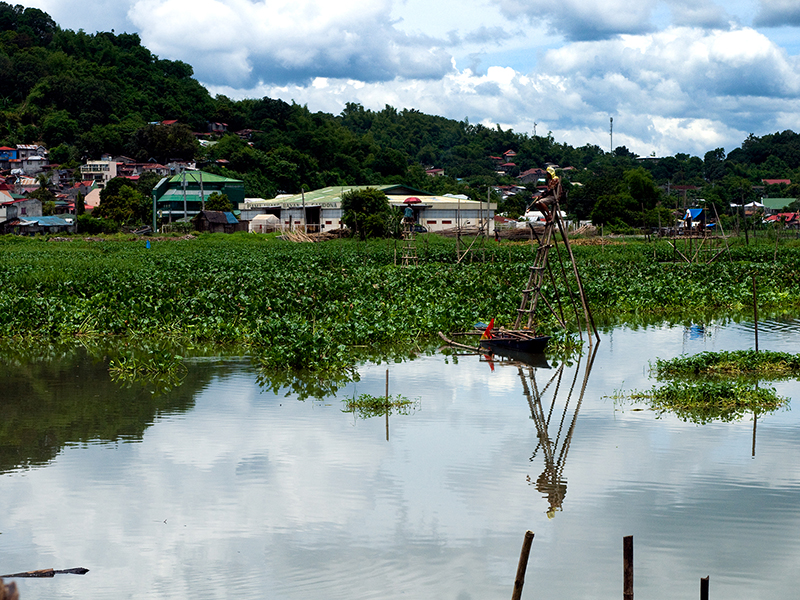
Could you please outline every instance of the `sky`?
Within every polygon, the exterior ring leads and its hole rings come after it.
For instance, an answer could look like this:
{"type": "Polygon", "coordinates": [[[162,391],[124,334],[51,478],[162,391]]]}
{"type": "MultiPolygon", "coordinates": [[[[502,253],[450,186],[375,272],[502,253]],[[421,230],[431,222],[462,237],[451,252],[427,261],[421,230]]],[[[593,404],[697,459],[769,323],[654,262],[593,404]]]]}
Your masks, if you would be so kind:
{"type": "Polygon", "coordinates": [[[87,31],[138,32],[144,45],[161,58],[191,63],[197,79],[213,93],[236,99],[270,97],[305,105],[311,110],[339,114],[349,101],[377,111],[388,105],[533,135],[548,135],[576,147],[592,143],[606,150],[623,145],[640,156],[699,155],[719,147],[730,153],[752,133],[759,136],[789,129],[800,132],[800,2],[789,0],[563,0],[559,3],[527,0],[223,0],[22,0],[22,4],[47,11],[62,28],[87,31]]]}

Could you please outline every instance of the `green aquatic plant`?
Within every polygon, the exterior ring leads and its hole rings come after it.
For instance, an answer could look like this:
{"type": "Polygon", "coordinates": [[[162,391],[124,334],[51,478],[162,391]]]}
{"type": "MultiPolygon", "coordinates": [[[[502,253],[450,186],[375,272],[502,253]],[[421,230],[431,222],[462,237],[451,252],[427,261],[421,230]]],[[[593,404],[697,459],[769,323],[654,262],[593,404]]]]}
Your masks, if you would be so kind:
{"type": "Polygon", "coordinates": [[[744,350],[734,351],[704,352],[693,355],[685,355],[670,359],[657,359],[651,369],[659,379],[689,376],[750,376],[762,379],[776,379],[800,376],[800,354],[792,354],[783,352],[744,350]]]}
{"type": "MultiPolygon", "coordinates": [[[[184,345],[209,343],[238,348],[257,356],[265,367],[322,370],[347,368],[355,362],[349,355],[355,346],[379,347],[408,339],[421,348],[440,332],[464,331],[490,316],[506,327],[514,321],[533,255],[531,244],[492,244],[491,251],[474,253],[472,262],[456,264],[455,241],[433,235],[419,249],[420,265],[407,269],[395,264],[394,245],[383,241],[336,240],[318,244],[294,244],[270,237],[220,234],[187,239],[155,239],[148,251],[140,239],[76,237],[68,244],[0,236],[0,327],[6,338],[87,339],[109,338],[168,339],[184,345]]],[[[800,248],[781,247],[775,261],[773,249],[732,251],[733,262],[705,265],[661,264],[666,245],[628,242],[611,247],[577,246],[574,252],[591,308],[598,318],[668,317],[691,311],[739,310],[752,304],[752,272],[759,274],[759,309],[800,306],[800,248]]],[[[556,325],[542,305],[538,328],[546,332],[556,325]]],[[[548,304],[557,305],[554,285],[541,289],[548,304]]],[[[559,282],[558,295],[565,300],[569,295],[559,282]]],[[[555,339],[551,348],[558,349],[563,340],[555,339]]]]}
{"type": "Polygon", "coordinates": [[[357,397],[350,398],[345,400],[345,410],[342,412],[348,412],[356,414],[364,419],[384,415],[393,412],[404,415],[408,415],[417,407],[419,400],[413,401],[401,395],[375,397],[369,394],[362,394],[357,397]]]}
{"type": "MultiPolygon", "coordinates": [[[[660,417],[669,412],[682,420],[699,424],[705,424],[716,420],[727,422],[737,420],[748,414],[762,415],[789,406],[789,399],[778,395],[773,387],[759,387],[751,383],[742,381],[714,381],[707,380],[690,382],[673,381],[661,386],[654,386],[650,390],[626,392],[622,390],[615,390],[610,397],[616,406],[621,406],[627,403],[643,403],[660,417]]],[[[640,407],[632,410],[642,410],[640,407]]]]}
{"type": "Polygon", "coordinates": [[[682,420],[699,424],[703,424],[716,420],[728,422],[740,419],[746,414],[762,414],[772,412],[788,405],[789,399],[778,395],[773,387],[760,387],[739,381],[706,381],[692,382],[672,381],[662,386],[654,386],[650,391],[634,393],[630,397],[635,400],[643,400],[660,416],[666,413],[672,413],[682,420]]]}

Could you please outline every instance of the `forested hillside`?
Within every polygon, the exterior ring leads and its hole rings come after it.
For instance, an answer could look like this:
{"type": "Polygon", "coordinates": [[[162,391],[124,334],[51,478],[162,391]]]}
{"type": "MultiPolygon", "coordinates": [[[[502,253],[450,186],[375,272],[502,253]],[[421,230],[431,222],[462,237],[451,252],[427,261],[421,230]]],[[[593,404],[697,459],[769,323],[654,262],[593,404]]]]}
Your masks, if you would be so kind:
{"type": "MultiPolygon", "coordinates": [[[[236,100],[210,94],[193,76],[192,66],[179,61],[162,60],[143,47],[137,34],[88,33],[61,29],[44,11],[0,2],[0,145],[42,142],[49,148],[51,161],[71,168],[104,152],[144,160],[197,159],[204,169],[245,180],[247,196],[271,197],[280,192],[293,193],[330,185],[404,183],[437,193],[458,192],[482,199],[492,186],[518,184],[519,173],[550,163],[575,168],[564,173],[570,184],[570,213],[599,223],[636,224],[658,222],[658,208],[673,208],[686,199],[701,198],[726,210],[730,202],[750,201],[761,196],[800,197],[800,136],[790,130],[760,137],[752,135],[727,155],[723,148],[711,149],[702,157],[684,155],[640,158],[621,146],[611,153],[591,144],[576,148],[556,141],[551,134],[535,136],[388,106],[377,112],[349,102],[339,115],[310,111],[307,107],[270,98],[236,100]],[[229,134],[208,137],[217,144],[202,148],[197,140],[211,122],[226,123],[229,134]],[[496,157],[508,150],[515,151],[514,165],[499,175],[496,157]],[[791,179],[792,185],[764,186],[761,179],[791,179]],[[425,168],[444,168],[445,177],[427,177],[425,168]],[[170,128],[152,124],[166,120],[177,120],[170,128]],[[235,132],[252,129],[246,137],[235,132]]],[[[513,215],[523,209],[535,185],[528,182],[527,190],[511,198],[494,197],[513,215]]]]}

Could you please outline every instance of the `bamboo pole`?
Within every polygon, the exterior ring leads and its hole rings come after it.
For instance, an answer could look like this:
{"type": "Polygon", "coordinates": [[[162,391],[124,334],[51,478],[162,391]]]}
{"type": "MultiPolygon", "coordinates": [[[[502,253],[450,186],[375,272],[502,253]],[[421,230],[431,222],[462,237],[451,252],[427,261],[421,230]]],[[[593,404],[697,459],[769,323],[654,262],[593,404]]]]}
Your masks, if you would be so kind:
{"type": "Polygon", "coordinates": [[[753,299],[754,321],[755,347],[755,351],[758,352],[758,322],[757,299],[756,276],[752,274],[753,290],[753,299]]]}
{"type": "Polygon", "coordinates": [[[709,600],[709,578],[708,576],[704,578],[701,578],[700,583],[700,600],[709,600]]]}
{"type": "Polygon", "coordinates": [[[625,536],[623,539],[623,600],[633,600],[634,596],[634,566],[633,543],[633,536],[625,536]]]}
{"type": "MultiPolygon", "coordinates": [[[[722,237],[725,243],[726,249],[728,254],[729,260],[733,261],[732,260],[730,249],[720,218],[716,209],[716,205],[713,205],[717,222],[719,226],[722,237]]],[[[737,217],[738,220],[738,214],[737,217]]]]}
{"type": "Polygon", "coordinates": [[[525,574],[527,567],[528,559],[534,535],[534,534],[531,530],[526,531],[515,578],[512,600],[520,600],[522,596],[522,589],[524,584],[525,574]]]}
{"type": "Polygon", "coordinates": [[[578,288],[579,295],[582,303],[586,323],[587,335],[591,347],[592,339],[591,335],[593,332],[597,342],[600,341],[599,335],[595,326],[588,304],[581,280],[568,238],[564,230],[562,222],[559,214],[560,208],[559,203],[555,202],[554,207],[556,214],[556,221],[562,236],[562,240],[567,250],[572,265],[578,288]]]}
{"type": "Polygon", "coordinates": [[[389,414],[390,410],[389,403],[389,370],[387,367],[386,372],[385,392],[386,412],[386,441],[389,441],[389,414]]]}

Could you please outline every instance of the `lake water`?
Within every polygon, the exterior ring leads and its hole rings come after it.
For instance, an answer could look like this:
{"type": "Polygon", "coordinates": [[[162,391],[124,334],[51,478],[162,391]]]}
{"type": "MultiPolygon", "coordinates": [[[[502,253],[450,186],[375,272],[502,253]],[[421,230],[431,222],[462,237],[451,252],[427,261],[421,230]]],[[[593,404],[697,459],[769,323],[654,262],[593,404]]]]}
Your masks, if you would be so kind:
{"type": "MultiPolygon", "coordinates": [[[[5,361],[0,380],[0,574],[44,568],[87,567],[90,573],[43,580],[17,579],[22,600],[198,599],[509,599],[525,530],[535,531],[523,598],[620,598],[622,593],[622,537],[635,536],[635,596],[652,600],[699,597],[699,578],[710,575],[711,597],[732,600],[795,597],[800,579],[800,410],[783,410],[758,417],[753,457],[753,419],[699,426],[611,399],[617,391],[649,388],[648,362],[685,353],[753,347],[752,324],[727,322],[700,326],[616,327],[604,333],[582,396],[587,362],[533,369],[489,363],[476,356],[453,359],[437,353],[408,362],[360,366],[361,380],[322,400],[299,400],[297,393],[260,386],[257,372],[246,358],[189,358],[187,378],[178,389],[156,393],[146,385],[122,386],[110,381],[104,356],[57,353],[40,362],[5,361]],[[414,411],[388,419],[381,417],[363,419],[342,411],[342,399],[364,393],[383,395],[388,367],[391,392],[416,401],[414,411]]],[[[799,321],[760,322],[760,348],[798,353],[799,321]]],[[[800,395],[797,381],[775,383],[776,390],[796,403],[800,395]]]]}

